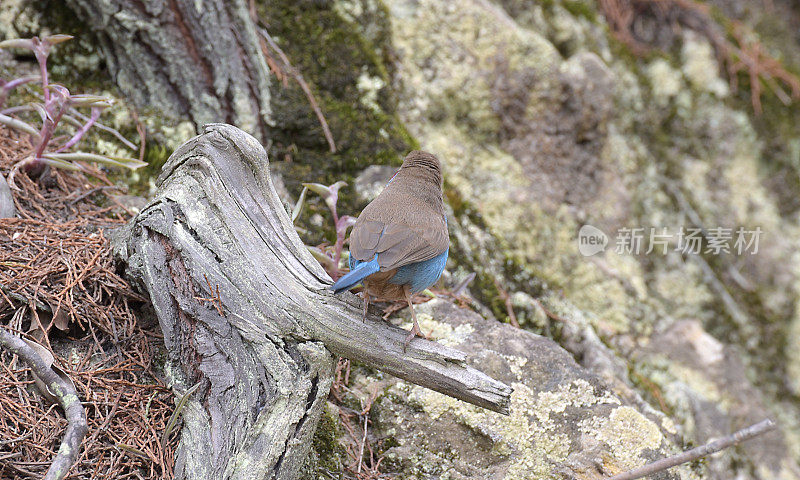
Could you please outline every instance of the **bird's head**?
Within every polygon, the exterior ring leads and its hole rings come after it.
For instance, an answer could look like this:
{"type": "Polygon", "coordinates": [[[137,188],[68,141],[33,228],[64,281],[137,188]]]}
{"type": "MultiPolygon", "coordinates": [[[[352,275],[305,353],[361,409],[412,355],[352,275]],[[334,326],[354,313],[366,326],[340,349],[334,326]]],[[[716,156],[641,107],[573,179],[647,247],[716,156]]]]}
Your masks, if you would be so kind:
{"type": "Polygon", "coordinates": [[[418,150],[409,153],[405,158],[400,170],[409,175],[427,180],[437,185],[441,188],[443,181],[441,166],[440,162],[437,157],[430,153],[418,150]]]}

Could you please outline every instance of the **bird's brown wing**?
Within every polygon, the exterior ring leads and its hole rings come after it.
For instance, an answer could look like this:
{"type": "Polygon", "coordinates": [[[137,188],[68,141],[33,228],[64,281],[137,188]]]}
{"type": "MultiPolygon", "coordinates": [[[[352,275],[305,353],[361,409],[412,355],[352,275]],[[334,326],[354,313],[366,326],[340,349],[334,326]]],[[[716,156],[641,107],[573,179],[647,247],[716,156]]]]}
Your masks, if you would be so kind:
{"type": "MultiPolygon", "coordinates": [[[[409,226],[406,222],[393,222],[387,224],[379,220],[362,219],[362,215],[354,227],[350,237],[350,254],[360,261],[368,261],[373,259],[375,254],[379,254],[378,259],[381,270],[387,270],[430,259],[445,252],[449,246],[449,239],[444,218],[426,218],[423,226],[421,221],[409,226]]],[[[419,220],[416,215],[412,215],[410,220],[419,220]]]]}

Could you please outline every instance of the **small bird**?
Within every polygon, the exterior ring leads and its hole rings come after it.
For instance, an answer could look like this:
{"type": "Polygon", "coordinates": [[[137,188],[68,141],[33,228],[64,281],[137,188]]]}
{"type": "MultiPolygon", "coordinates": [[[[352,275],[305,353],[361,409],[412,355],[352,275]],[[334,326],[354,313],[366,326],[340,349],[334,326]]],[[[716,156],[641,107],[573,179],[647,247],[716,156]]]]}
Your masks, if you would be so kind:
{"type": "Polygon", "coordinates": [[[406,301],[411,311],[413,326],[404,343],[404,349],[416,335],[424,336],[421,331],[414,312],[411,297],[434,284],[443,272],[449,253],[449,238],[442,196],[443,179],[439,160],[432,154],[421,151],[413,151],[406,156],[401,167],[378,196],[364,208],[353,227],[350,237],[350,271],[330,287],[336,294],[363,283],[364,319],[371,298],[387,301],[406,301]]]}

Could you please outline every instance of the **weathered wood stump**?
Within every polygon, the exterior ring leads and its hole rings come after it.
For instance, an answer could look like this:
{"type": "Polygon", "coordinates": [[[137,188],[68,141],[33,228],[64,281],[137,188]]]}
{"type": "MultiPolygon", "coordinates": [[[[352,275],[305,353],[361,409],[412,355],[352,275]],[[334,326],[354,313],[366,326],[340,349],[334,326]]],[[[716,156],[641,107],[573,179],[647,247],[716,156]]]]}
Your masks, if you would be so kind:
{"type": "Polygon", "coordinates": [[[171,156],[157,181],[158,191],[151,203],[113,238],[115,253],[126,265],[127,276],[150,297],[163,331],[178,394],[200,381],[202,387],[192,396],[183,412],[183,427],[176,462],[176,478],[295,478],[306,454],[332,379],[335,354],[360,361],[398,377],[498,412],[508,413],[511,388],[466,365],[463,353],[427,340],[414,339],[404,354],[402,344],[406,332],[375,317],[362,322],[360,299],[350,293],[334,297],[327,288],[332,281],[300,241],[271,183],[266,152],[252,136],[224,123],[205,126],[205,133],[188,141],[171,156]]]}

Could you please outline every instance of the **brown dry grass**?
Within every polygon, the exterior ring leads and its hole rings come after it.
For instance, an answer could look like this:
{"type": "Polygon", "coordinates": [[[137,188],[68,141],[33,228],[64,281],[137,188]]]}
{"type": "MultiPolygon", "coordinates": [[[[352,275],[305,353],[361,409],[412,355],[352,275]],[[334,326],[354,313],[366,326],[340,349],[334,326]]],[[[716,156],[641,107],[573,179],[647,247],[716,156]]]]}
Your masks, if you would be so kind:
{"type": "MultiPolygon", "coordinates": [[[[171,478],[176,438],[162,439],[160,434],[175,408],[172,395],[151,367],[161,339],[156,326],[144,327],[134,313],[136,304],[144,301],[115,270],[108,238],[109,229],[122,225],[131,214],[108,194],[119,190],[97,166],[87,165],[84,172],[54,171],[37,182],[20,173],[15,180],[21,191],[14,193],[18,218],[0,220],[0,324],[22,332],[54,351],[56,362],[74,382],[86,410],[89,431],[82,445],[82,452],[67,479],[114,478],[171,478]]],[[[60,408],[49,404],[37,391],[27,367],[19,360],[2,351],[0,363],[0,479],[41,478],[58,448],[66,423],[60,408]]],[[[0,127],[0,170],[6,175],[17,159],[24,158],[31,148],[25,138],[0,127]]]]}

